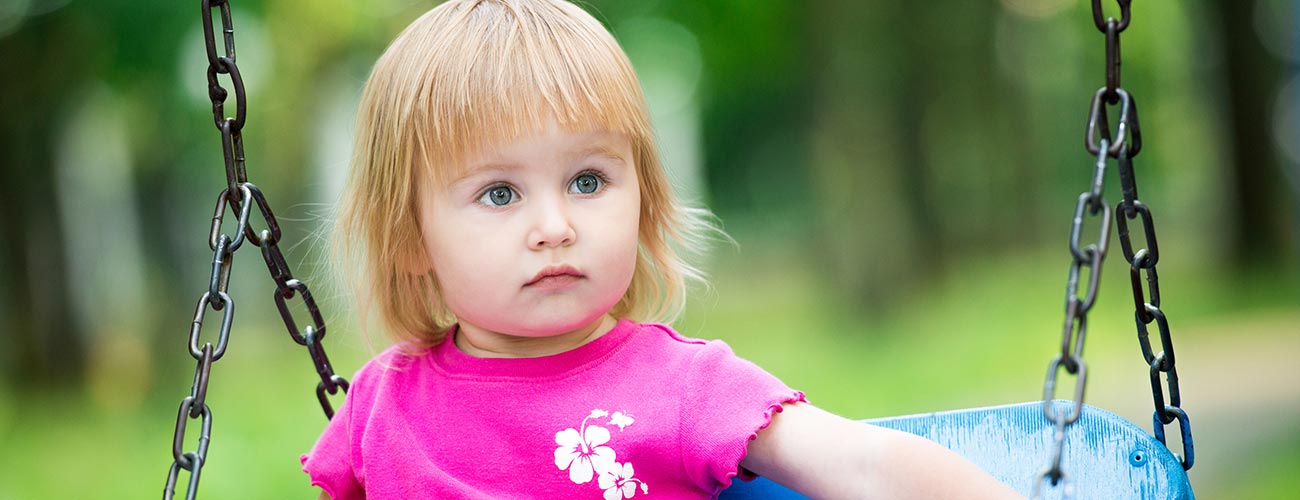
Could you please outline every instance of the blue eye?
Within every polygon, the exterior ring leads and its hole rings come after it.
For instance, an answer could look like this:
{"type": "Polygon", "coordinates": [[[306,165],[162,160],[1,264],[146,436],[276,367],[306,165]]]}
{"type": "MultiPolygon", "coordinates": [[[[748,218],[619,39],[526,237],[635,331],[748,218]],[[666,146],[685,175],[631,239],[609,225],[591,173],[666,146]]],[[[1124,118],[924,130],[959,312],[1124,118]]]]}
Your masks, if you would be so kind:
{"type": "Polygon", "coordinates": [[[571,183],[569,193],[586,194],[590,194],[595,192],[601,187],[603,180],[595,174],[587,173],[579,176],[571,183]]]}
{"type": "Polygon", "coordinates": [[[510,188],[506,186],[497,186],[487,190],[479,199],[479,202],[492,206],[504,206],[516,201],[517,197],[516,193],[510,188]]]}

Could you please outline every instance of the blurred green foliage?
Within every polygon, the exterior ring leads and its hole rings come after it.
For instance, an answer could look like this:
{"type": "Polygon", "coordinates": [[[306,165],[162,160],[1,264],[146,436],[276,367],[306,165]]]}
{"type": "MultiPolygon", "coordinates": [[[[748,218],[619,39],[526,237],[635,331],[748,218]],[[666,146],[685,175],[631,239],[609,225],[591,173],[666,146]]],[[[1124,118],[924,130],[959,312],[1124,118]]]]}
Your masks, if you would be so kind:
{"type": "MultiPolygon", "coordinates": [[[[859,418],[1026,401],[1040,398],[1043,369],[1059,340],[1070,212],[1093,166],[1081,143],[1088,101],[1103,81],[1103,38],[1092,26],[1088,2],[1074,0],[908,1],[592,0],[585,4],[623,43],[643,80],[671,172],[687,196],[714,209],[739,245],[716,247],[706,265],[716,277],[694,299],[680,329],[693,336],[720,338],[832,411],[859,418]]],[[[0,110],[0,301],[0,500],[77,497],[134,498],[158,495],[168,466],[177,402],[186,394],[194,368],[184,346],[195,301],[205,288],[212,264],[206,237],[214,199],[224,185],[220,148],[205,88],[199,2],[0,0],[0,110]]],[[[1193,417],[1200,454],[1190,477],[1201,498],[1285,498],[1300,484],[1290,471],[1300,464],[1300,379],[1289,367],[1300,350],[1297,189],[1298,98],[1295,1],[1134,2],[1134,26],[1123,34],[1124,84],[1140,102],[1145,147],[1136,164],[1142,199],[1152,206],[1160,237],[1162,292],[1178,344],[1185,407],[1193,417]]],[[[286,228],[285,247],[296,275],[306,278],[327,313],[330,354],[339,373],[351,374],[384,340],[360,336],[348,297],[335,290],[319,264],[331,240],[322,232],[348,158],[353,107],[373,60],[399,30],[432,4],[407,0],[234,1],[237,48],[250,99],[245,141],[250,179],[262,187],[286,228]]],[[[212,368],[213,441],[200,489],[204,498],[314,497],[296,461],[323,427],[308,355],[287,339],[271,300],[271,285],[254,250],[237,259],[231,292],[240,306],[229,354],[212,368]]],[[[1091,324],[1089,401],[1149,428],[1149,388],[1133,332],[1127,271],[1114,248],[1091,324]]],[[[1118,199],[1115,175],[1106,190],[1118,199]]]]}

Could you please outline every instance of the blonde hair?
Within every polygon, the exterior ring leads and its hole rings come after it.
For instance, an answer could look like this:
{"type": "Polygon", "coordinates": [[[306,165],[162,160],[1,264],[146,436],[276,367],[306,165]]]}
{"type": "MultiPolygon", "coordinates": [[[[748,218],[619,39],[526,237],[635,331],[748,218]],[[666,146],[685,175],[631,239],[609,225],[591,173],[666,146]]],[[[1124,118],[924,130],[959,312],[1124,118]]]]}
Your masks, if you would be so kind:
{"type": "Polygon", "coordinates": [[[714,229],[706,210],[684,206],[675,199],[656,146],[644,96],[628,58],[609,32],[584,10],[561,0],[451,0],[425,13],[399,34],[378,60],[366,84],[360,101],[352,170],[338,208],[335,230],[335,263],[358,298],[363,328],[373,307],[380,325],[395,339],[423,347],[439,342],[456,319],[442,300],[432,271],[416,274],[411,263],[426,262],[416,207],[420,181],[428,178],[445,181],[457,173],[450,170],[477,151],[540,130],[550,118],[567,130],[602,128],[627,135],[631,143],[642,197],[637,263],[628,291],[609,313],[641,321],[672,321],[683,311],[687,280],[703,280],[702,273],[679,256],[676,248],[699,251],[705,235],[714,229]]]}

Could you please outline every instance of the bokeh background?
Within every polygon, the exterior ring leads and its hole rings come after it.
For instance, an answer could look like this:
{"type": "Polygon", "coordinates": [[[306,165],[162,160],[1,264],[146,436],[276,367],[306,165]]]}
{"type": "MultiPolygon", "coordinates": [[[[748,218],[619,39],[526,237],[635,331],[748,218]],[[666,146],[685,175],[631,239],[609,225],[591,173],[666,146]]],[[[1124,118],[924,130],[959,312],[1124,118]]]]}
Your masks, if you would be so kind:
{"type": "MultiPolygon", "coordinates": [[[[1103,82],[1104,41],[1084,0],[781,1],[777,0],[592,0],[587,5],[625,45],[643,80],[667,160],[682,193],[716,212],[737,245],[719,244],[705,259],[712,286],[698,290],[678,328],[694,336],[722,339],[835,413],[864,418],[1037,400],[1061,334],[1070,219],[1077,195],[1087,188],[1093,161],[1082,146],[1090,96],[1103,82]]],[[[156,0],[0,0],[0,450],[0,500],[50,498],[151,498],[162,493],[178,403],[188,392],[195,365],[186,347],[194,303],[206,289],[212,258],[206,242],[213,204],[224,183],[220,145],[205,87],[199,3],[156,0]]],[[[1140,105],[1145,147],[1135,162],[1141,197],[1152,209],[1159,239],[1161,291],[1177,349],[1184,407],[1191,416],[1198,454],[1189,478],[1200,498],[1292,498],[1300,483],[1300,154],[1300,10],[1294,0],[1136,1],[1123,42],[1123,83],[1140,105]]],[[[381,335],[361,335],[350,304],[321,266],[331,240],[323,231],[347,166],[355,104],[370,65],[392,37],[433,1],[242,0],[233,7],[238,59],[248,90],[249,116],[244,132],[250,181],[260,184],[283,224],[290,267],[312,287],[330,325],[326,345],[338,371],[348,376],[385,343],[381,335]]],[[[325,423],[313,393],[316,377],[306,352],[289,340],[270,296],[273,286],[255,249],[237,258],[230,292],[239,306],[229,350],[211,371],[212,442],[200,489],[203,498],[307,498],[315,496],[297,462],[325,423]]],[[[1126,265],[1114,239],[1088,336],[1089,401],[1150,429],[1151,397],[1145,364],[1137,345],[1126,265]]],[[[1112,204],[1120,194],[1113,170],[1106,189],[1112,204]]]]}

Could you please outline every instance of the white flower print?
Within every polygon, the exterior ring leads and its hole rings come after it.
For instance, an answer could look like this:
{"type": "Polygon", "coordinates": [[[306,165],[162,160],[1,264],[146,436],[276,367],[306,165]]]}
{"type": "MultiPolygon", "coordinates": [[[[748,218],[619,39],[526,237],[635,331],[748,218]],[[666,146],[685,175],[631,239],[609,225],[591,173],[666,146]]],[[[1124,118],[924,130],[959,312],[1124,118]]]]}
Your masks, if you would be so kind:
{"type": "Polygon", "coordinates": [[[555,442],[560,446],[554,451],[555,465],[561,470],[568,469],[570,478],[574,483],[583,484],[591,481],[596,474],[614,470],[616,465],[614,449],[603,445],[610,440],[610,433],[606,428],[596,425],[587,426],[587,419],[609,415],[602,410],[594,410],[591,414],[582,420],[581,431],[571,428],[558,432],[555,437],[555,442]]]}
{"type": "Polygon", "coordinates": [[[642,492],[648,494],[648,486],[643,482],[633,477],[634,471],[631,463],[616,464],[616,471],[606,472],[601,473],[598,479],[598,486],[605,490],[603,496],[605,500],[619,500],[634,497],[639,483],[642,492]]]}
{"type": "Polygon", "coordinates": [[[643,494],[648,494],[648,486],[641,480],[633,477],[634,471],[632,463],[617,463],[614,448],[605,445],[611,440],[610,431],[605,427],[587,423],[592,419],[609,417],[607,425],[618,427],[621,432],[634,423],[634,419],[624,411],[615,411],[612,415],[603,409],[593,409],[582,421],[578,428],[568,428],[555,434],[555,443],[560,446],[555,450],[555,464],[559,470],[568,470],[570,480],[577,484],[585,484],[596,478],[605,500],[620,500],[633,497],[639,487],[643,494]]]}

